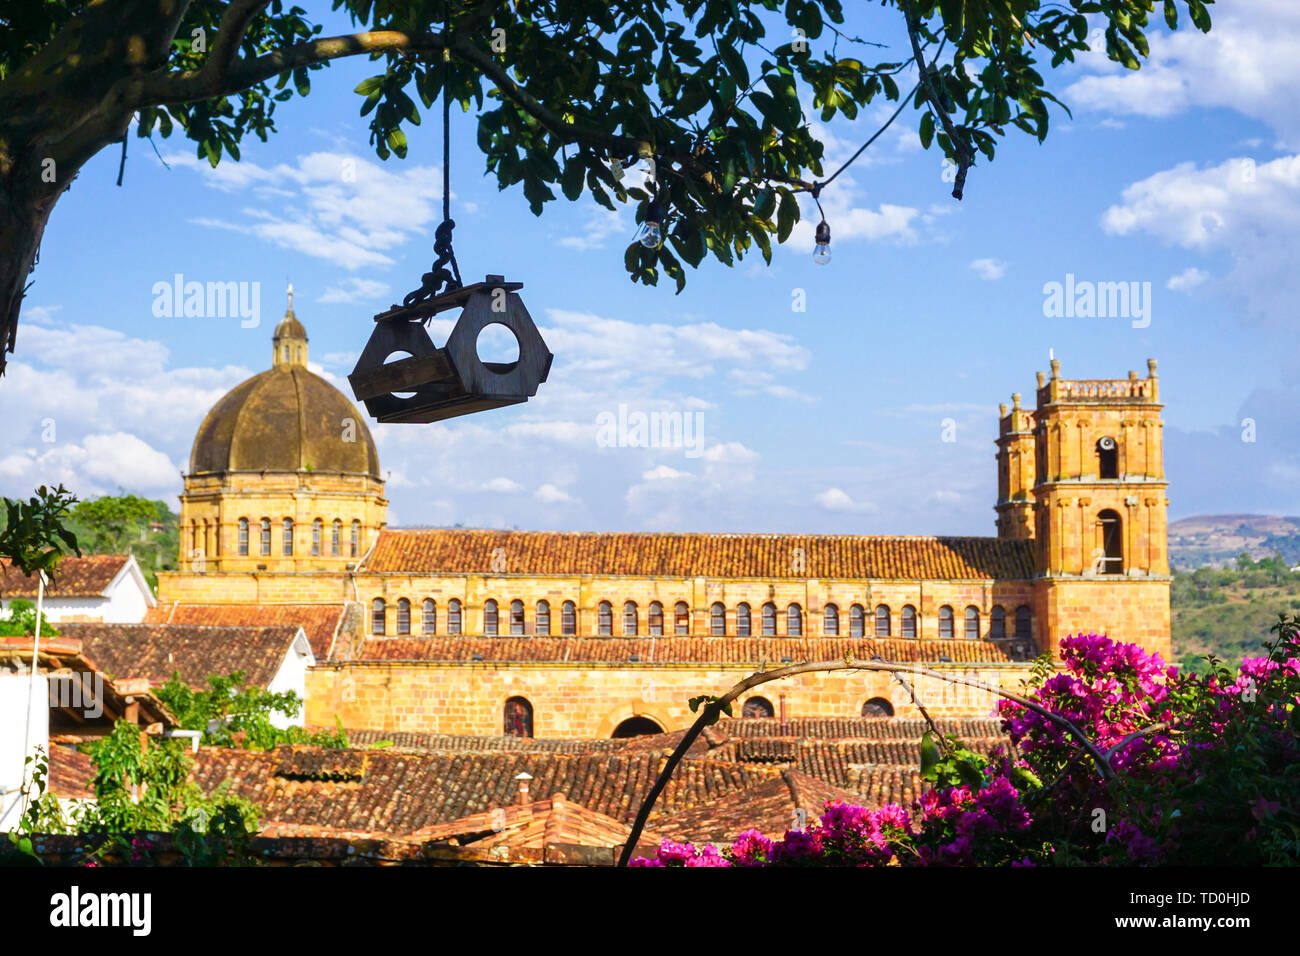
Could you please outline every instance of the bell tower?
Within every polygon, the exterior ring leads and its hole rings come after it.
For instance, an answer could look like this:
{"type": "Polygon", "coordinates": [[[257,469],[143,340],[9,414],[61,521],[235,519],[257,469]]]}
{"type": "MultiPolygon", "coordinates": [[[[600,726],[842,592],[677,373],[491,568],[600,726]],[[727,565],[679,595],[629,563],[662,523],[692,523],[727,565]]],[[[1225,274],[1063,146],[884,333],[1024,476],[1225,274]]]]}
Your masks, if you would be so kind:
{"type": "MultiPolygon", "coordinates": [[[[1059,360],[1052,359],[1050,380],[1039,373],[1034,432],[1033,537],[1036,548],[1038,612],[1054,647],[1062,636],[1093,631],[1159,652],[1168,660],[1171,652],[1167,536],[1167,486],[1163,466],[1161,408],[1155,359],[1148,360],[1148,378],[1142,379],[1132,370],[1126,379],[1062,380],[1059,360]]],[[[1000,535],[1003,515],[1018,505],[1004,505],[999,497],[1000,535]]],[[[1007,438],[1005,447],[1010,450],[1016,442],[1007,438]]]]}
{"type": "Polygon", "coordinates": [[[1035,529],[1033,517],[1036,458],[1035,449],[1035,425],[1033,412],[1021,407],[1021,395],[1016,393],[1012,395],[1013,406],[1009,412],[1005,404],[1000,405],[999,436],[997,443],[998,480],[997,525],[999,538],[1024,539],[1034,537],[1035,529]]]}
{"type": "Polygon", "coordinates": [[[285,316],[277,325],[273,334],[273,347],[272,368],[306,368],[308,351],[307,346],[308,341],[305,329],[293,311],[293,285],[289,283],[287,291],[287,304],[285,316]]]}

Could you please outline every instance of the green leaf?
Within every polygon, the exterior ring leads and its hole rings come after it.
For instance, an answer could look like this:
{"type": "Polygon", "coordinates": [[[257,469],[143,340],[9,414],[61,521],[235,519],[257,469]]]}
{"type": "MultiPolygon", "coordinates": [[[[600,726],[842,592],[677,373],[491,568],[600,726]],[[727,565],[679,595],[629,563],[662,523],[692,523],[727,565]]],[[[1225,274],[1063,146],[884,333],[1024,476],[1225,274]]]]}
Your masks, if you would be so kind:
{"type": "Polygon", "coordinates": [[[387,144],[399,158],[405,158],[407,150],[407,140],[404,132],[400,129],[392,129],[387,136],[387,144]]]}
{"type": "Polygon", "coordinates": [[[768,220],[775,210],[776,202],[776,195],[774,190],[769,186],[760,191],[754,203],[753,212],[755,218],[768,220]]]}
{"type": "Polygon", "coordinates": [[[1210,15],[1205,5],[1199,0],[1188,0],[1189,11],[1193,22],[1196,27],[1203,32],[1208,32],[1211,28],[1211,20],[1210,15]]]}
{"type": "Polygon", "coordinates": [[[798,129],[802,122],[802,114],[797,91],[793,78],[788,76],[766,76],[763,81],[772,94],[776,114],[770,117],[778,128],[785,132],[791,132],[798,129]]]}
{"type": "Polygon", "coordinates": [[[355,93],[367,96],[379,90],[386,78],[382,75],[370,77],[364,80],[353,89],[355,93]]]}
{"type": "Polygon", "coordinates": [[[921,143],[924,149],[929,149],[933,139],[935,127],[933,114],[928,109],[923,115],[920,124],[919,134],[921,143]]]}
{"type": "Polygon", "coordinates": [[[938,764],[941,758],[940,750],[931,732],[927,731],[923,736],[920,749],[921,755],[921,775],[925,776],[938,764]]]}
{"type": "Polygon", "coordinates": [[[799,217],[798,203],[793,194],[782,191],[782,198],[778,209],[777,224],[777,231],[778,241],[784,243],[789,237],[793,228],[799,217]]]}
{"type": "Polygon", "coordinates": [[[582,191],[583,177],[586,168],[580,155],[576,155],[566,160],[563,174],[561,178],[561,185],[562,191],[566,198],[572,201],[577,200],[580,196],[582,191]]]}
{"type": "Polygon", "coordinates": [[[1166,23],[1170,29],[1177,29],[1178,15],[1175,0],[1164,0],[1164,15],[1166,23]]]}

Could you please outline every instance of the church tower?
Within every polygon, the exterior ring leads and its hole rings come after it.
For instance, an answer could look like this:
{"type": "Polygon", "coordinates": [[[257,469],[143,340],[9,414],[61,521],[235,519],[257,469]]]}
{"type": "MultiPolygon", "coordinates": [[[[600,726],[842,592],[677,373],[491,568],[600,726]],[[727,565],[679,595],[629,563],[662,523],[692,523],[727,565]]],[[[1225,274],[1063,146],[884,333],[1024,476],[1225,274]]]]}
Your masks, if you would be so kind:
{"type": "Polygon", "coordinates": [[[1023,510],[1023,473],[1011,467],[1016,451],[1023,456],[1026,419],[1007,414],[999,444],[1000,472],[1003,456],[1013,472],[999,498],[999,536],[1034,538],[1037,568],[1035,609],[1043,633],[1053,635],[1053,644],[1063,636],[1094,631],[1159,652],[1168,660],[1171,652],[1167,539],[1167,484],[1163,469],[1162,422],[1155,359],[1149,360],[1146,380],[1130,371],[1127,379],[1062,380],[1059,360],[1052,359],[1050,381],[1038,374],[1037,408],[1033,414],[1033,532],[1020,533],[1023,510]]]}

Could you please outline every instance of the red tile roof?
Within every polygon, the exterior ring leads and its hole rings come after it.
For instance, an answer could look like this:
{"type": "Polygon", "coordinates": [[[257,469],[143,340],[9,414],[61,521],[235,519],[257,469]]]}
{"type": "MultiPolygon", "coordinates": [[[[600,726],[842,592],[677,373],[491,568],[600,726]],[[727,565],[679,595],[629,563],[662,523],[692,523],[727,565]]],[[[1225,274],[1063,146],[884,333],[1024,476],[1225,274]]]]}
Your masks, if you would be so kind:
{"type": "Polygon", "coordinates": [[[743,791],[724,795],[708,804],[665,814],[656,823],[656,831],[671,839],[694,842],[711,842],[717,845],[728,845],[742,832],[753,828],[772,838],[779,838],[788,830],[804,825],[813,825],[818,821],[826,803],[832,801],[859,803],[858,795],[795,770],[784,770],[777,778],[760,783],[743,791]]]}
{"type": "Polygon", "coordinates": [[[448,529],[383,530],[372,552],[363,562],[360,570],[381,573],[489,573],[503,554],[506,573],[541,575],[608,575],[690,577],[701,576],[781,579],[990,580],[1029,579],[1034,573],[1032,541],[967,537],[660,533],[536,532],[448,529]],[[797,570],[792,559],[795,549],[803,549],[804,561],[797,570]]]}
{"type": "Polygon", "coordinates": [[[193,687],[206,687],[208,676],[224,676],[237,671],[244,671],[248,684],[265,687],[275,675],[289,650],[298,631],[297,626],[247,627],[221,627],[188,625],[60,623],[59,628],[65,636],[81,640],[86,653],[109,675],[147,678],[154,685],[166,683],[174,672],[179,672],[183,681],[193,687]]]}
{"type": "MultiPolygon", "coordinates": [[[[51,577],[51,585],[46,593],[52,597],[100,597],[129,559],[130,555],[86,555],[81,557],[69,556],[60,561],[51,577]]],[[[7,599],[18,598],[36,600],[38,581],[35,576],[28,577],[7,562],[0,561],[0,597],[7,599]]]]}
{"type": "MultiPolygon", "coordinates": [[[[626,824],[631,821],[664,761],[663,753],[601,754],[518,753],[416,753],[387,750],[362,752],[360,764],[334,767],[335,755],[313,756],[320,748],[295,747],[269,752],[202,748],[191,777],[208,792],[228,780],[231,794],[245,797],[263,809],[262,821],[330,827],[342,830],[405,834],[519,802],[517,774],[528,772],[531,794],[566,794],[569,800],[626,824]],[[323,761],[314,776],[301,770],[318,758],[323,761]]],[[[659,815],[704,803],[779,776],[778,770],[729,762],[694,760],[682,763],[660,797],[651,827],[659,815]]]]}
{"type": "Polygon", "coordinates": [[[225,605],[203,604],[173,604],[153,608],[146,614],[145,623],[160,624],[230,626],[285,626],[302,627],[318,660],[327,658],[343,617],[345,609],[343,604],[247,604],[225,605]]]}
{"type": "Polygon", "coordinates": [[[894,662],[924,661],[937,663],[945,656],[954,663],[1008,663],[1027,659],[1012,643],[991,641],[828,638],[740,637],[396,637],[365,640],[355,659],[393,661],[472,661],[477,653],[482,661],[503,662],[549,661],[554,662],[628,662],[634,654],[641,663],[743,663],[757,665],[766,660],[769,668],[780,666],[785,656],[793,662],[842,659],[847,656],[866,661],[877,655],[894,662]]]}

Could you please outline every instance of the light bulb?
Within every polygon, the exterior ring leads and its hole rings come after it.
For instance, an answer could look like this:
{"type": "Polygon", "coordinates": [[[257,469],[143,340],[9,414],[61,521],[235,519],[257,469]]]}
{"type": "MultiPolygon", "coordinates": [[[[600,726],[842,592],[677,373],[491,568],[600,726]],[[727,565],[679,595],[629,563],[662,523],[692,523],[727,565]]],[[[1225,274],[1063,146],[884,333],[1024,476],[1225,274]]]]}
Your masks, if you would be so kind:
{"type": "Polygon", "coordinates": [[[830,240],[830,227],[824,220],[817,226],[815,238],[815,249],[812,257],[815,264],[826,265],[831,261],[830,240]]]}
{"type": "Polygon", "coordinates": [[[647,208],[640,242],[646,249],[655,249],[659,247],[662,241],[662,232],[661,228],[662,214],[658,199],[651,199],[647,208]]]}

